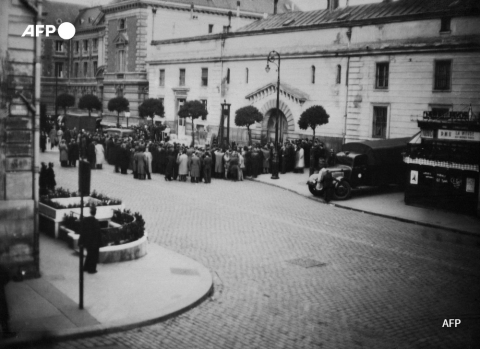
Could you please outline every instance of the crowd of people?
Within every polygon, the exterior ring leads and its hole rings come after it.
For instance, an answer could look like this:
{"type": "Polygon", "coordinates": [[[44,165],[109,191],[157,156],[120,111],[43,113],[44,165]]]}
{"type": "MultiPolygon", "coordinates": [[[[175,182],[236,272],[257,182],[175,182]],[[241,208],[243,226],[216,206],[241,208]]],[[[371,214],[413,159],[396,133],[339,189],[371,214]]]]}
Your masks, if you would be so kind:
{"type": "MultiPolygon", "coordinates": [[[[92,169],[101,169],[104,161],[115,166],[115,172],[125,174],[130,170],[136,180],[152,179],[152,173],[162,174],[166,181],[178,180],[186,182],[188,176],[192,183],[210,183],[212,177],[241,181],[245,178],[271,173],[274,160],[274,144],[270,143],[262,145],[258,143],[250,146],[239,146],[234,143],[222,146],[186,146],[179,143],[167,142],[158,131],[161,128],[143,125],[132,127],[135,133],[123,138],[109,136],[100,131],[88,132],[74,128],[70,130],[61,126],[42,131],[41,150],[45,151],[49,141],[51,149],[58,145],[60,163],[62,167],[75,167],[78,159],[88,160],[92,169]]],[[[318,140],[297,139],[285,141],[278,150],[278,171],[283,174],[289,172],[304,173],[305,168],[312,174],[331,164],[334,157],[333,151],[329,152],[323,143],[318,140]]]]}

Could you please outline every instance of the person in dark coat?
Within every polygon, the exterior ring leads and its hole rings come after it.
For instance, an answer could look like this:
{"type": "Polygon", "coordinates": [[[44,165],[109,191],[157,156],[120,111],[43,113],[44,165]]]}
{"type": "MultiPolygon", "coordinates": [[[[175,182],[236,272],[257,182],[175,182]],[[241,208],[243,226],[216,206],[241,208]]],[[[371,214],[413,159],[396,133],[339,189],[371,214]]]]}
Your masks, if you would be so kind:
{"type": "Polygon", "coordinates": [[[79,148],[77,142],[72,137],[68,150],[68,154],[69,166],[77,167],[76,166],[76,161],[80,160],[79,159],[79,148]]]}
{"type": "Polygon", "coordinates": [[[259,169],[261,168],[261,164],[262,162],[260,157],[260,153],[257,147],[254,147],[252,152],[251,155],[251,169],[252,167],[251,176],[252,174],[253,178],[257,178],[257,177],[259,173],[259,169]]]}
{"type": "Polygon", "coordinates": [[[91,169],[95,169],[96,167],[96,159],[95,142],[93,141],[89,143],[87,147],[87,159],[90,164],[91,169]]]}
{"type": "Polygon", "coordinates": [[[159,151],[159,173],[161,174],[165,174],[167,163],[168,161],[167,156],[167,152],[165,148],[163,147],[161,147],[159,151]]]}
{"type": "Polygon", "coordinates": [[[324,194],[324,198],[327,203],[331,201],[333,194],[334,188],[333,177],[330,171],[328,170],[327,169],[323,178],[324,194]]]}
{"type": "Polygon", "coordinates": [[[79,240],[79,246],[85,247],[87,251],[87,256],[85,260],[84,266],[84,270],[89,273],[97,273],[97,265],[99,257],[99,250],[101,246],[101,232],[100,225],[98,221],[95,217],[96,213],[96,207],[91,205],[90,210],[91,216],[87,217],[83,219],[81,232],[79,240]]]}
{"type": "Polygon", "coordinates": [[[39,177],[39,185],[40,195],[44,195],[48,194],[47,183],[47,167],[45,163],[43,162],[42,161],[39,177]]]}
{"type": "Polygon", "coordinates": [[[42,153],[46,151],[46,148],[47,136],[43,130],[40,135],[40,148],[42,153]]]}
{"type": "Polygon", "coordinates": [[[206,151],[204,155],[205,155],[203,162],[203,168],[205,183],[211,183],[211,172],[213,164],[212,158],[210,152],[206,151]]]}
{"type": "Polygon", "coordinates": [[[127,174],[128,166],[129,168],[130,158],[130,152],[126,144],[123,144],[120,149],[119,156],[119,161],[121,169],[121,174],[127,174]]]}
{"type": "Polygon", "coordinates": [[[167,154],[167,165],[165,171],[165,180],[170,181],[172,180],[172,176],[174,175],[174,171],[176,163],[176,157],[172,148],[169,148],[167,154]]]}
{"type": "Polygon", "coordinates": [[[63,136],[63,140],[64,138],[66,142],[66,144],[69,144],[72,138],[71,131],[69,129],[65,129],[63,136]]]}
{"type": "Polygon", "coordinates": [[[4,266],[0,265],[0,324],[2,328],[2,338],[11,338],[16,336],[16,333],[10,330],[9,322],[10,318],[5,288],[10,280],[10,274],[8,270],[4,266]]]}
{"type": "Polygon", "coordinates": [[[56,183],[54,169],[53,171],[54,164],[51,162],[50,162],[46,171],[46,181],[47,189],[52,191],[55,190],[56,183]]]}

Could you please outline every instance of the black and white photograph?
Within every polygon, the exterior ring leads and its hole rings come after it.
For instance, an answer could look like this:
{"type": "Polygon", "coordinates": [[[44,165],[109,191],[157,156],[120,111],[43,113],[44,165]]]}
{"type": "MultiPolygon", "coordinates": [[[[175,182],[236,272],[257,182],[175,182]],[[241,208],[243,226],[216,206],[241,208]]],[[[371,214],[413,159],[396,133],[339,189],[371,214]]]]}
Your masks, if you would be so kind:
{"type": "Polygon", "coordinates": [[[0,348],[11,349],[435,349],[480,349],[480,0],[0,0],[0,348]]]}

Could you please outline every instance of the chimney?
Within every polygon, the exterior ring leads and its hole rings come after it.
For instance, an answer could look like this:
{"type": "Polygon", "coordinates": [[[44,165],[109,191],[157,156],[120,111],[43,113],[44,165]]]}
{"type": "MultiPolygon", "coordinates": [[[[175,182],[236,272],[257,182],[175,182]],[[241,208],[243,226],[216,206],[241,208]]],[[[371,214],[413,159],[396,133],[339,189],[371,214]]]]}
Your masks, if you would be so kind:
{"type": "Polygon", "coordinates": [[[239,17],[240,17],[240,1],[237,1],[237,11],[236,16],[239,17]]]}
{"type": "Polygon", "coordinates": [[[339,7],[339,0],[328,0],[328,6],[327,6],[329,11],[332,11],[339,7]]]}
{"type": "Polygon", "coordinates": [[[274,0],[274,12],[273,13],[274,15],[277,14],[277,10],[278,0],[274,0]]]}
{"type": "Polygon", "coordinates": [[[192,2],[190,12],[191,17],[189,18],[193,19],[194,9],[194,5],[192,2]]]}
{"type": "Polygon", "coordinates": [[[228,22],[229,24],[228,25],[227,32],[229,32],[231,27],[231,21],[232,15],[233,15],[231,11],[229,11],[228,14],[228,18],[229,22],[228,22]]]}

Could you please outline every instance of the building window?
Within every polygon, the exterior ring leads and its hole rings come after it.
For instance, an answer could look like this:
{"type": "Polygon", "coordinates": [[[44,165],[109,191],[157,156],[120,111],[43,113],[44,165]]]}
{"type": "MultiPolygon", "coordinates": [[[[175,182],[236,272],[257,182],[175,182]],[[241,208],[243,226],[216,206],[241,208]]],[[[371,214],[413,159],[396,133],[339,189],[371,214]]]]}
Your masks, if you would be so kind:
{"type": "Polygon", "coordinates": [[[208,68],[202,68],[201,85],[204,86],[208,86],[208,68]]]}
{"type": "Polygon", "coordinates": [[[163,69],[162,68],[159,72],[159,86],[165,86],[165,70],[163,69]]]}
{"type": "Polygon", "coordinates": [[[163,106],[164,104],[164,99],[165,98],[161,97],[157,99],[161,100],[160,101],[163,106]]]}
{"type": "Polygon", "coordinates": [[[451,30],[451,18],[449,17],[443,17],[445,18],[441,18],[441,25],[440,32],[450,32],[451,30]]]}
{"type": "Polygon", "coordinates": [[[211,33],[213,33],[214,24],[213,26],[213,24],[209,24],[208,27],[208,31],[209,35],[211,33]]]}
{"type": "Polygon", "coordinates": [[[122,72],[125,70],[125,51],[123,50],[119,50],[117,53],[117,71],[122,72]]]}
{"type": "Polygon", "coordinates": [[[388,107],[384,106],[374,106],[373,109],[373,132],[372,137],[375,138],[380,138],[385,139],[386,137],[387,125],[388,111],[388,107]]]}
{"type": "Polygon", "coordinates": [[[179,80],[179,86],[185,86],[185,77],[186,73],[185,69],[180,69],[179,80]]]}
{"type": "Polygon", "coordinates": [[[316,70],[315,66],[312,65],[311,70],[311,83],[314,84],[315,84],[315,76],[316,70]]]}
{"type": "Polygon", "coordinates": [[[74,50],[77,55],[79,53],[79,49],[80,45],[79,46],[79,41],[75,41],[74,50]]]}
{"type": "Polygon", "coordinates": [[[93,61],[93,76],[95,77],[97,71],[98,65],[97,61],[93,61]]]}
{"type": "Polygon", "coordinates": [[[227,70],[226,83],[229,84],[230,84],[230,69],[228,68],[227,70]]]}
{"type": "Polygon", "coordinates": [[[63,41],[55,41],[55,46],[56,52],[63,52],[63,46],[64,48],[63,43],[64,45],[63,41]]]}
{"type": "Polygon", "coordinates": [[[83,50],[84,52],[88,52],[88,40],[83,40],[83,50]]]}
{"type": "Polygon", "coordinates": [[[375,87],[378,89],[388,89],[389,77],[389,63],[377,63],[376,66],[376,83],[375,87]]]}
{"type": "Polygon", "coordinates": [[[126,29],[126,19],[120,19],[118,23],[118,30],[122,30],[126,29]]]}
{"type": "Polygon", "coordinates": [[[341,65],[337,65],[337,69],[336,84],[341,84],[341,65]]]}
{"type": "Polygon", "coordinates": [[[246,77],[245,75],[246,79],[247,80],[245,80],[248,85],[249,81],[249,68],[246,68],[246,77]]]}
{"type": "Polygon", "coordinates": [[[84,62],[83,65],[83,71],[84,77],[87,77],[88,75],[88,62],[84,62]]]}
{"type": "Polygon", "coordinates": [[[59,78],[63,78],[64,77],[63,68],[63,63],[61,62],[56,62],[55,65],[55,76],[59,78]]]}
{"type": "Polygon", "coordinates": [[[207,110],[207,99],[202,99],[200,100],[204,106],[205,110],[207,110]]]}
{"type": "Polygon", "coordinates": [[[430,105],[430,109],[433,117],[440,118],[443,116],[448,116],[450,112],[453,108],[452,109],[452,105],[441,105],[436,104],[438,105],[430,105]]]}
{"type": "Polygon", "coordinates": [[[74,65],[74,76],[75,78],[79,77],[79,64],[77,61],[74,65]]]}
{"type": "Polygon", "coordinates": [[[434,90],[444,91],[451,89],[451,60],[440,60],[435,62],[435,67],[434,86],[434,90]]]}
{"type": "Polygon", "coordinates": [[[228,33],[229,31],[229,26],[223,26],[223,31],[224,33],[228,33]]]}
{"type": "Polygon", "coordinates": [[[92,42],[93,50],[93,51],[97,51],[98,49],[98,39],[96,38],[94,39],[93,40],[93,44],[92,42]]]}
{"type": "Polygon", "coordinates": [[[124,97],[123,89],[121,88],[117,88],[116,92],[116,96],[119,97],[124,97]]]}

